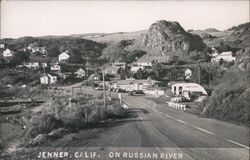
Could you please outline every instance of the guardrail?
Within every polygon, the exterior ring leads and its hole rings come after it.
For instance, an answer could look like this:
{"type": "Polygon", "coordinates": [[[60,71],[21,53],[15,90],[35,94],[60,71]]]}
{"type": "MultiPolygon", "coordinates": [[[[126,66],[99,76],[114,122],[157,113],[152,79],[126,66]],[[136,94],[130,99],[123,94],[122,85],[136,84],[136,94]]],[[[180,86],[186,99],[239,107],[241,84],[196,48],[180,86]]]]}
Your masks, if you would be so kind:
{"type": "Polygon", "coordinates": [[[181,104],[173,102],[168,102],[168,106],[176,109],[181,109],[185,111],[186,109],[186,105],[185,104],[181,104]]]}

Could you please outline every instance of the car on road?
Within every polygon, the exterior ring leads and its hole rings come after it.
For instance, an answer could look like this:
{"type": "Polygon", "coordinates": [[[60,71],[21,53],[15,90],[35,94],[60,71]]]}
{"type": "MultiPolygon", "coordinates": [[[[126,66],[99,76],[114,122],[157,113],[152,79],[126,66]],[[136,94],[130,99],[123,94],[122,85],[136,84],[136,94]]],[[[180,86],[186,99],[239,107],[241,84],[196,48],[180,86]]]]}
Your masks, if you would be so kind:
{"type": "MultiPolygon", "coordinates": [[[[104,89],[103,86],[99,86],[94,89],[96,90],[103,90],[104,89]]],[[[106,90],[109,88],[105,87],[105,91],[106,90]]]]}
{"type": "Polygon", "coordinates": [[[116,90],[116,92],[121,93],[126,93],[128,92],[124,89],[119,88],[119,89],[116,90]]]}
{"type": "Polygon", "coordinates": [[[128,92],[128,95],[132,96],[141,95],[145,95],[145,93],[141,90],[135,90],[128,92]]]}

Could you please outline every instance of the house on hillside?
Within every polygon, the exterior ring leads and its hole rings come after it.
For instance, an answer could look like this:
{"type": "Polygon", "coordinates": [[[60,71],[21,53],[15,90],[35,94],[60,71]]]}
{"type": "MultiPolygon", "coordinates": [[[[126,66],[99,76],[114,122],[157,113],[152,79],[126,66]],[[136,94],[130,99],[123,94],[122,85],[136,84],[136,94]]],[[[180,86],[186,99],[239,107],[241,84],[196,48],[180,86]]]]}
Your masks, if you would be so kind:
{"type": "Polygon", "coordinates": [[[142,58],[138,59],[137,65],[139,66],[143,66],[147,67],[145,66],[150,66],[150,67],[155,63],[166,63],[170,60],[166,57],[164,56],[143,56],[142,58]]]}
{"type": "Polygon", "coordinates": [[[236,60],[236,59],[237,58],[232,56],[232,51],[227,51],[229,52],[223,52],[216,57],[211,59],[212,64],[213,63],[217,63],[221,60],[228,62],[232,62],[236,60]]]}
{"type": "Polygon", "coordinates": [[[45,74],[47,75],[42,75],[44,76],[40,77],[40,83],[43,84],[55,84],[57,81],[57,76],[49,74],[45,74]]]}
{"type": "Polygon", "coordinates": [[[58,56],[58,61],[60,62],[64,62],[68,60],[69,60],[70,56],[68,53],[68,51],[66,51],[62,53],[58,56]]]}
{"type": "Polygon", "coordinates": [[[140,69],[144,70],[145,68],[145,66],[140,66],[135,65],[131,66],[131,70],[130,68],[131,73],[135,73],[140,69]]]}
{"type": "Polygon", "coordinates": [[[61,71],[61,66],[57,63],[53,64],[52,64],[50,68],[51,71],[61,71]]]}
{"type": "MultiPolygon", "coordinates": [[[[114,65],[107,67],[104,69],[104,73],[106,74],[113,75],[118,75],[118,70],[123,67],[117,66],[112,66],[114,65]]],[[[125,68],[125,67],[124,66],[124,68],[125,68]]]]}
{"type": "Polygon", "coordinates": [[[0,48],[2,49],[5,48],[5,44],[0,44],[0,48]]]}
{"type": "Polygon", "coordinates": [[[22,65],[30,69],[38,69],[39,67],[39,63],[37,62],[28,62],[30,63],[25,63],[22,65]]]}
{"type": "Polygon", "coordinates": [[[32,43],[28,45],[27,49],[30,50],[31,50],[32,53],[39,53],[43,55],[47,54],[46,53],[46,47],[40,46],[39,47],[38,43],[32,43]]]}
{"type": "Polygon", "coordinates": [[[85,77],[86,73],[84,72],[86,71],[81,68],[80,68],[73,74],[75,74],[77,78],[81,78],[85,77]]]}
{"type": "Polygon", "coordinates": [[[3,52],[3,57],[8,58],[9,57],[13,57],[14,53],[13,51],[7,48],[7,50],[6,48],[3,52]]]}
{"type": "Polygon", "coordinates": [[[192,75],[192,71],[190,69],[186,69],[185,72],[185,78],[186,80],[190,80],[192,75]]]}
{"type": "Polygon", "coordinates": [[[93,75],[92,73],[88,79],[88,81],[100,81],[101,77],[98,73],[94,73],[93,75]]]}
{"type": "Polygon", "coordinates": [[[112,63],[112,67],[118,68],[122,67],[121,68],[125,69],[126,65],[126,63],[122,62],[114,62],[116,63],[112,63]]]}
{"type": "Polygon", "coordinates": [[[48,67],[48,64],[46,62],[42,62],[41,65],[42,68],[44,68],[48,67]]]}

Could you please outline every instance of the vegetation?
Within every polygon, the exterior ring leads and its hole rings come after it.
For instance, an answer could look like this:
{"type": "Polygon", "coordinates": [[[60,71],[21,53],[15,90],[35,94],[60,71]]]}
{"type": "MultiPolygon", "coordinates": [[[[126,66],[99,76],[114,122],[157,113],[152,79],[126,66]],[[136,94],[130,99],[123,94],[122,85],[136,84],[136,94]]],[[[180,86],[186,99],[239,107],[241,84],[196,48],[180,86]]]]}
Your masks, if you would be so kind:
{"type": "Polygon", "coordinates": [[[29,119],[29,124],[27,124],[28,128],[25,134],[27,138],[33,138],[40,134],[49,134],[52,130],[57,129],[62,127],[67,129],[73,132],[86,127],[90,123],[97,123],[107,118],[117,116],[121,116],[123,113],[123,109],[118,101],[108,102],[107,111],[103,106],[103,98],[99,99],[96,99],[89,95],[84,95],[77,99],[76,99],[65,96],[60,96],[52,98],[55,100],[48,102],[33,110],[32,113],[25,113],[27,114],[26,118],[29,119]]]}
{"type": "Polygon", "coordinates": [[[231,71],[227,73],[226,73],[221,80],[222,83],[219,83],[216,87],[211,96],[201,105],[201,109],[203,110],[202,114],[205,116],[228,121],[232,121],[245,124],[249,124],[250,121],[249,116],[249,106],[250,102],[249,98],[250,94],[249,89],[249,72],[239,71],[231,71]]]}

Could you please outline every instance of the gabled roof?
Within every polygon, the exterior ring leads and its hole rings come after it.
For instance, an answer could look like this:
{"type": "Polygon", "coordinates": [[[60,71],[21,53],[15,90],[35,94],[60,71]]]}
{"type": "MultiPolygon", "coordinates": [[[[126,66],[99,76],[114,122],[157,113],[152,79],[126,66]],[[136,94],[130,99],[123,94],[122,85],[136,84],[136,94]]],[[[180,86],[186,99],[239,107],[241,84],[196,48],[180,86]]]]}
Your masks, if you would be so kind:
{"type": "Polygon", "coordinates": [[[94,73],[90,75],[88,79],[92,79],[94,76],[98,76],[100,79],[101,77],[98,73],[94,73]]]}

